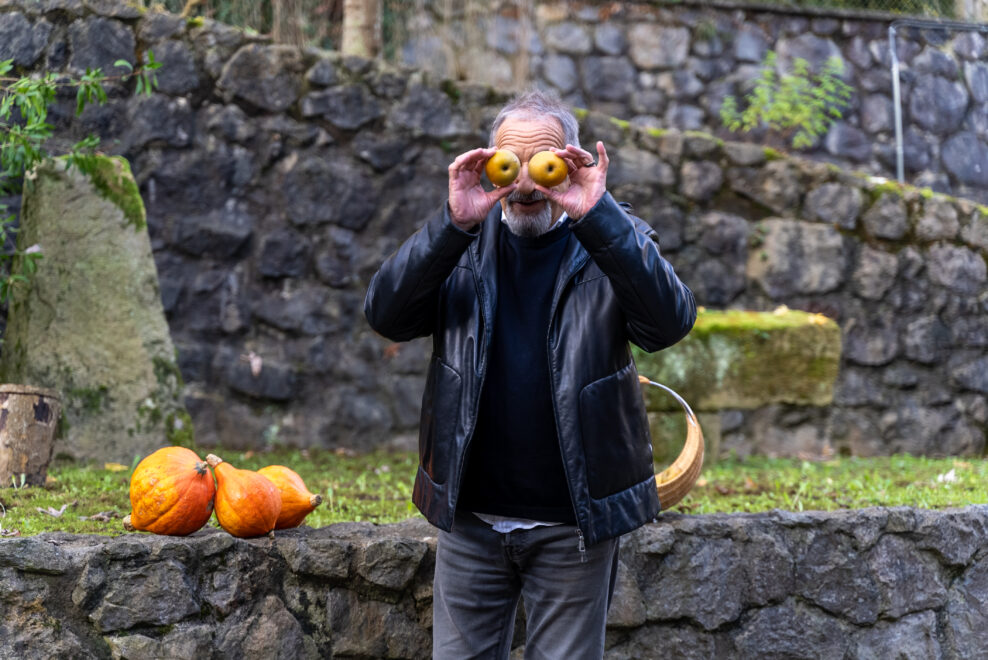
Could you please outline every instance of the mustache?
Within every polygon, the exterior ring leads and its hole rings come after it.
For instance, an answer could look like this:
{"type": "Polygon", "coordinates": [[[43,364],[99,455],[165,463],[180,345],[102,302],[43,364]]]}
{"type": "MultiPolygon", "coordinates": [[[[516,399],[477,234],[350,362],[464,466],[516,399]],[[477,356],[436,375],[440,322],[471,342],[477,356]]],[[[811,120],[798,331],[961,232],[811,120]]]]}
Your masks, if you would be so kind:
{"type": "Polygon", "coordinates": [[[547,200],[546,196],[542,193],[538,191],[534,191],[527,195],[516,192],[511,193],[507,198],[508,203],[513,202],[528,203],[547,200]]]}

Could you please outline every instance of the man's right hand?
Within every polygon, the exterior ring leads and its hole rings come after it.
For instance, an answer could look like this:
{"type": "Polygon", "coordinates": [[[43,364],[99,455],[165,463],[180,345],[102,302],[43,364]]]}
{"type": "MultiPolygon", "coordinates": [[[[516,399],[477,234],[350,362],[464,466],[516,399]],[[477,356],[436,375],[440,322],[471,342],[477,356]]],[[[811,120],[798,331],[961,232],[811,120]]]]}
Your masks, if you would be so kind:
{"type": "Polygon", "coordinates": [[[449,205],[453,223],[461,229],[470,230],[484,220],[495,203],[515,190],[516,183],[486,192],[480,184],[486,161],[496,152],[496,148],[482,148],[469,151],[458,156],[449,167],[449,205]]]}

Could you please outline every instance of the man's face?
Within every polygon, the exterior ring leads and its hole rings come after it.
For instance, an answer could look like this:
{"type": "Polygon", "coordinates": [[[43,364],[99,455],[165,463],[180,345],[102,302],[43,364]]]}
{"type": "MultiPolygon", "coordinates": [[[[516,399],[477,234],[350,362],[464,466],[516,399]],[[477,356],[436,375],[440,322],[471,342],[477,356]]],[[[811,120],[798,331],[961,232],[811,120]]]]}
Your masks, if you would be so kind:
{"type": "MultiPolygon", "coordinates": [[[[548,201],[542,193],[538,192],[528,172],[528,162],[535,153],[554,148],[562,149],[566,146],[562,126],[555,118],[539,119],[526,119],[507,117],[499,127],[495,136],[495,146],[499,149],[507,149],[513,151],[521,161],[521,169],[515,181],[518,185],[515,191],[500,201],[508,226],[513,233],[523,236],[538,236],[547,231],[561,215],[561,209],[548,201]]],[[[568,178],[555,189],[560,191],[565,190],[569,183],[568,178]]]]}

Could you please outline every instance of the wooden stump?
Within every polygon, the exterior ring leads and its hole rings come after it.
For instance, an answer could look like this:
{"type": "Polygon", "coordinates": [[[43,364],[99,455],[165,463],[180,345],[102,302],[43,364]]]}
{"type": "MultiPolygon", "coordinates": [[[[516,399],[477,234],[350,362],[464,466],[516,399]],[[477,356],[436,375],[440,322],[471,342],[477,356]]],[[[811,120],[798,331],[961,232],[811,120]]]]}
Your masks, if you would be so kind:
{"type": "Polygon", "coordinates": [[[6,385],[0,385],[0,488],[21,484],[21,474],[25,475],[25,484],[39,486],[45,483],[48,466],[52,456],[54,441],[61,409],[61,400],[55,390],[22,385],[6,385]]]}

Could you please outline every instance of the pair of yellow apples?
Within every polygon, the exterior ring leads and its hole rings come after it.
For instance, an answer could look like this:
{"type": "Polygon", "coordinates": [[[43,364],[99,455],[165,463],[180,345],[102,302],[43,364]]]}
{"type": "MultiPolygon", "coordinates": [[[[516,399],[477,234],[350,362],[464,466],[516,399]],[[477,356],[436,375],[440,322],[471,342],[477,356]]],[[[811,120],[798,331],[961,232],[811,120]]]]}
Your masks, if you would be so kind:
{"type": "MultiPolygon", "coordinates": [[[[536,153],[529,161],[528,166],[529,175],[535,183],[549,188],[559,185],[566,177],[568,173],[567,165],[561,158],[549,150],[536,153]]],[[[485,171],[490,181],[497,186],[501,187],[506,186],[513,182],[518,175],[521,165],[519,158],[514,152],[506,149],[500,149],[489,158],[485,166],[485,171]]]]}

